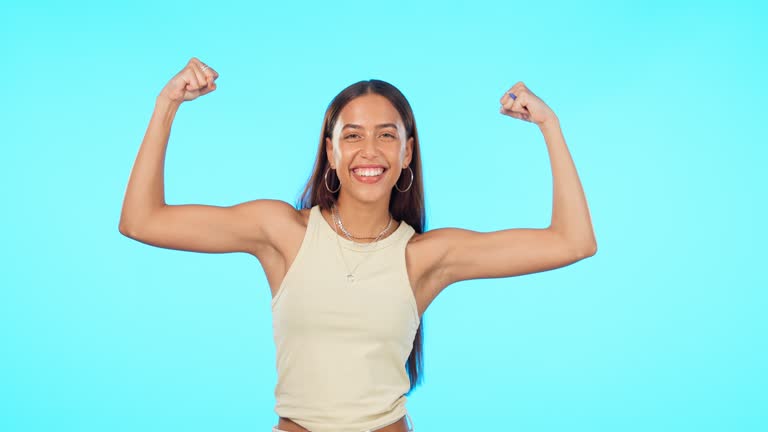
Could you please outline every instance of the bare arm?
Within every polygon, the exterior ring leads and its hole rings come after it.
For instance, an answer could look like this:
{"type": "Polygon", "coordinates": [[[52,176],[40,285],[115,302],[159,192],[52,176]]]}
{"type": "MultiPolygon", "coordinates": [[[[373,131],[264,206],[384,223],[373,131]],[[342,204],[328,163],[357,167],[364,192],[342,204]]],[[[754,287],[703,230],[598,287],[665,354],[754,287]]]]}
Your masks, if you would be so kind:
{"type": "Polygon", "coordinates": [[[164,186],[164,162],[172,124],[181,104],[211,92],[216,88],[215,80],[219,75],[194,57],[166,86],[157,98],[151,119],[131,172],[125,195],[118,228],[122,234],[141,242],[164,248],[214,253],[233,252],[246,252],[257,254],[268,242],[268,237],[263,228],[272,219],[295,214],[295,210],[288,203],[272,200],[255,200],[227,207],[200,205],[169,205],[165,203],[164,186]]]}
{"type": "Polygon", "coordinates": [[[552,214],[549,229],[557,233],[569,244],[581,248],[589,255],[593,255],[596,251],[597,246],[589,212],[587,201],[576,168],[566,144],[559,122],[556,118],[552,123],[547,123],[540,126],[549,154],[553,183],[553,197],[552,214]]]}
{"type": "Polygon", "coordinates": [[[164,191],[164,168],[166,152],[172,124],[181,103],[160,95],[157,99],[153,113],[130,175],[124,198],[119,227],[121,233],[130,236],[152,214],[166,206],[164,191]]]}
{"type": "Polygon", "coordinates": [[[518,97],[513,100],[507,93],[502,99],[502,113],[519,119],[535,123],[539,126],[547,146],[553,175],[553,204],[550,225],[547,229],[517,228],[485,233],[453,228],[441,229],[428,233],[434,240],[435,250],[440,251],[434,258],[436,274],[443,280],[441,287],[460,280],[483,278],[507,277],[549,270],[565,266],[595,254],[597,246],[583,189],[563,136],[558,119],[548,107],[520,82],[509,90],[518,97]]]}

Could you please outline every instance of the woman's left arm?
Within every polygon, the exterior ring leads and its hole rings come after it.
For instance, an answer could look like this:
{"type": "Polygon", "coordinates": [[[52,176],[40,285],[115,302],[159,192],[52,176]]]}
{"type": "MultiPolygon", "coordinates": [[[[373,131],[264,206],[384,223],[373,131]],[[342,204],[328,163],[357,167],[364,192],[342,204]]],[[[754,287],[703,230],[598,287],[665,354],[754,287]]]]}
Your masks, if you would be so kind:
{"type": "Polygon", "coordinates": [[[444,286],[460,280],[484,278],[507,277],[544,271],[566,266],[595,254],[597,249],[596,241],[584,192],[561,129],[559,120],[552,110],[522,83],[518,81],[501,99],[501,114],[536,124],[541,130],[548,149],[553,178],[553,201],[551,221],[547,229],[510,229],[492,232],[481,232],[452,228],[438,229],[429,232],[435,252],[435,275],[440,275],[444,286]]]}

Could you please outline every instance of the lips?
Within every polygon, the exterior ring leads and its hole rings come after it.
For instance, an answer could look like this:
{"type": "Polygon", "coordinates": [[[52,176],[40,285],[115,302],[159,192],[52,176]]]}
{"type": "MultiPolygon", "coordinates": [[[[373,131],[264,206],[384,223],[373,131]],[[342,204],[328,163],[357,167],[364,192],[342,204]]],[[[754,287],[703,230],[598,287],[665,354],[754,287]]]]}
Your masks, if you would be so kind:
{"type": "Polygon", "coordinates": [[[382,175],[387,171],[385,167],[378,165],[365,165],[363,166],[358,166],[350,169],[353,178],[360,182],[368,184],[376,183],[385,176],[382,175]]]}
{"type": "Polygon", "coordinates": [[[386,170],[382,167],[358,167],[353,169],[352,168],[352,172],[357,175],[366,177],[379,176],[386,170]]]}

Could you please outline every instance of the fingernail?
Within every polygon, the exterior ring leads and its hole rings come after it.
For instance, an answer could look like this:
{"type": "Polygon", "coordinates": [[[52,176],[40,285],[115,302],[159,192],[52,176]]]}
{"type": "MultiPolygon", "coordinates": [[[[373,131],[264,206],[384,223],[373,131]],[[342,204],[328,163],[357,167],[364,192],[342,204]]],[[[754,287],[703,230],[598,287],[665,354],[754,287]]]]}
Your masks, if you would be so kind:
{"type": "Polygon", "coordinates": [[[512,93],[511,92],[507,94],[514,100],[516,99],[516,96],[512,93]]]}

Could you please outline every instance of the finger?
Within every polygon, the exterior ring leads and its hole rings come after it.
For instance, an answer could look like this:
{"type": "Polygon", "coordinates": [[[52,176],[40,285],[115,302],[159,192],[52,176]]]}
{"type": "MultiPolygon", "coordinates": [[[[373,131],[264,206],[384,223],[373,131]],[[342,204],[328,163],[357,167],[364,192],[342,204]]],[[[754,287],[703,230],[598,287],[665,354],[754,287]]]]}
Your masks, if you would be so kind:
{"type": "Polygon", "coordinates": [[[501,107],[500,112],[501,114],[509,116],[518,119],[523,119],[522,117],[523,115],[517,112],[512,111],[501,107]]]}
{"type": "Polygon", "coordinates": [[[201,96],[209,93],[215,90],[216,88],[216,84],[211,81],[206,87],[204,87],[200,90],[200,94],[201,96]]]}
{"type": "Polygon", "coordinates": [[[519,96],[512,102],[508,108],[516,112],[523,114],[530,114],[529,110],[528,110],[527,106],[530,100],[530,94],[525,90],[519,90],[519,96]]]}
{"type": "Polygon", "coordinates": [[[204,63],[200,62],[199,64],[200,68],[200,72],[201,72],[204,78],[206,86],[210,86],[213,82],[214,78],[213,79],[213,75],[210,71],[210,67],[204,63]]]}
{"type": "Polygon", "coordinates": [[[210,67],[203,72],[206,74],[206,78],[208,81],[208,86],[210,87],[214,87],[216,86],[215,81],[218,77],[218,74],[210,67]]]}
{"type": "Polygon", "coordinates": [[[202,89],[208,85],[208,80],[205,75],[199,63],[191,63],[190,68],[193,72],[200,86],[199,89],[202,89]]]}
{"type": "Polygon", "coordinates": [[[520,97],[529,90],[527,88],[522,82],[518,82],[507,92],[509,93],[513,93],[516,97],[515,99],[520,97]]]}
{"type": "Polygon", "coordinates": [[[212,81],[216,80],[219,76],[218,72],[216,72],[212,67],[205,65],[209,68],[205,70],[205,73],[211,77],[211,81],[212,81]]]}
{"type": "Polygon", "coordinates": [[[510,110],[512,109],[512,105],[514,102],[515,101],[508,97],[506,101],[502,103],[502,109],[506,110],[510,110]]]}
{"type": "Polygon", "coordinates": [[[515,99],[511,105],[510,109],[515,112],[523,114],[527,114],[528,112],[527,108],[525,108],[524,104],[527,100],[527,99],[523,93],[519,98],[515,99]]]}
{"type": "Polygon", "coordinates": [[[529,115],[502,109],[501,108],[500,112],[505,115],[521,120],[529,122],[532,122],[529,115]]]}
{"type": "Polygon", "coordinates": [[[191,65],[183,71],[182,75],[184,79],[187,83],[186,90],[190,91],[194,91],[200,89],[200,83],[197,78],[197,76],[194,72],[193,68],[191,65]]]}
{"type": "Polygon", "coordinates": [[[517,93],[514,92],[515,88],[514,87],[509,89],[508,89],[501,98],[500,102],[503,106],[507,101],[512,100],[513,100],[517,97],[517,93]]]}
{"type": "Polygon", "coordinates": [[[505,109],[512,111],[519,111],[520,103],[520,99],[519,95],[514,95],[516,94],[512,92],[510,92],[505,96],[506,100],[502,105],[505,109]],[[514,97],[513,98],[509,93],[513,93],[514,97]]]}
{"type": "Polygon", "coordinates": [[[193,58],[194,62],[200,67],[200,70],[203,74],[207,83],[211,83],[218,78],[219,74],[212,68],[197,58],[193,58]]]}
{"type": "Polygon", "coordinates": [[[208,84],[208,80],[203,70],[204,63],[202,63],[197,57],[192,57],[189,63],[190,68],[192,69],[196,76],[199,84],[201,86],[200,88],[204,87],[208,84]]]}
{"type": "Polygon", "coordinates": [[[504,94],[500,100],[501,105],[506,109],[510,109],[513,103],[517,96],[517,94],[513,92],[514,88],[509,88],[504,94]]]}

